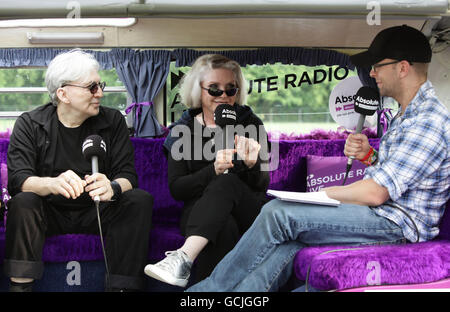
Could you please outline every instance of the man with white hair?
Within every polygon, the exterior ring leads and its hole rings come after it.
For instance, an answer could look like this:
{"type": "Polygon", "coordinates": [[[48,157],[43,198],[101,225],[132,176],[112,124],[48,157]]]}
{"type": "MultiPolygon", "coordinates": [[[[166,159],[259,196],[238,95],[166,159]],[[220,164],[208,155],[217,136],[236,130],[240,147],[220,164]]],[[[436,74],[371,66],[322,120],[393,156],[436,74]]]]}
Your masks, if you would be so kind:
{"type": "Polygon", "coordinates": [[[8,154],[8,189],[13,198],[8,203],[8,211],[4,268],[6,276],[11,278],[10,291],[31,291],[34,280],[41,278],[43,271],[42,252],[46,237],[61,234],[75,233],[98,234],[97,212],[93,200],[97,195],[100,199],[99,209],[105,242],[105,251],[109,268],[107,290],[140,290],[146,285],[142,269],[147,259],[149,233],[151,225],[153,199],[150,194],[137,188],[137,176],[134,165],[134,152],[124,118],[118,110],[100,106],[100,101],[103,96],[104,82],[100,82],[99,65],[93,56],[80,50],[73,50],[56,56],[49,65],[46,74],[46,83],[52,102],[22,114],[17,120],[10,139],[8,154]],[[99,173],[92,173],[91,163],[84,158],[82,151],[82,143],[89,135],[99,135],[106,144],[106,156],[98,163],[99,173]]]}

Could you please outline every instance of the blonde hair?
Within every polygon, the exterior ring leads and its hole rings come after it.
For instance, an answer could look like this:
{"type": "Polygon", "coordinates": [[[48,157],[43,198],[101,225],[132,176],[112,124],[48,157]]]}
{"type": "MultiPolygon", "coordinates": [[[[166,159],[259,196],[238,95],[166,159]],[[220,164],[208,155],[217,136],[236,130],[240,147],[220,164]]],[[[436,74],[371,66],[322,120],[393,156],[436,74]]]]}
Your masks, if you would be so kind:
{"type": "Polygon", "coordinates": [[[201,108],[201,86],[200,84],[206,72],[213,69],[229,69],[234,73],[236,85],[239,89],[236,95],[236,102],[242,105],[246,103],[247,93],[247,87],[245,77],[244,77],[240,66],[237,62],[219,54],[207,54],[200,57],[195,61],[190,70],[182,79],[180,90],[180,96],[183,104],[190,108],[201,108]]]}

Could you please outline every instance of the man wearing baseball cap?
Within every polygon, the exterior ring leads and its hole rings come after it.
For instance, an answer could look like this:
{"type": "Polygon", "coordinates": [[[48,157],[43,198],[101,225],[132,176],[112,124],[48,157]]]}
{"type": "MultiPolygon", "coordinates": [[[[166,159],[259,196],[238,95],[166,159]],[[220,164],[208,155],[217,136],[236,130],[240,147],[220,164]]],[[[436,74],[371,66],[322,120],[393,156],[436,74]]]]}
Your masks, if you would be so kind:
{"type": "Polygon", "coordinates": [[[353,63],[358,66],[371,66],[385,59],[399,60],[397,61],[405,60],[410,62],[427,63],[431,62],[432,51],[428,41],[422,32],[406,25],[402,25],[388,28],[378,33],[372,42],[368,50],[351,56],[350,58],[353,63]]]}
{"type": "MultiPolygon", "coordinates": [[[[371,66],[370,76],[375,79],[381,96],[393,97],[401,106],[402,115],[407,106],[419,89],[427,80],[427,76],[428,64],[431,60],[432,53],[430,45],[426,37],[419,30],[405,25],[388,28],[378,33],[372,42],[368,50],[354,55],[350,57],[351,61],[356,65],[360,67],[367,67],[371,66]]],[[[428,82],[427,88],[432,88],[428,82]]]]}
{"type": "Polygon", "coordinates": [[[231,252],[226,255],[208,278],[192,286],[186,291],[274,291],[284,284],[292,274],[294,257],[299,250],[307,246],[326,245],[351,245],[429,241],[439,234],[439,223],[444,213],[446,203],[450,198],[450,114],[444,105],[439,102],[427,77],[428,64],[431,60],[431,49],[426,37],[416,29],[404,25],[385,29],[376,36],[367,51],[351,56],[352,63],[359,66],[371,66],[370,76],[374,78],[382,96],[393,97],[400,105],[399,113],[392,120],[389,128],[380,141],[379,153],[370,146],[366,136],[361,134],[348,136],[344,152],[346,156],[353,156],[367,165],[364,179],[348,185],[325,188],[324,192],[328,197],[341,201],[337,207],[332,207],[290,202],[275,199],[264,205],[259,215],[231,252]]]}

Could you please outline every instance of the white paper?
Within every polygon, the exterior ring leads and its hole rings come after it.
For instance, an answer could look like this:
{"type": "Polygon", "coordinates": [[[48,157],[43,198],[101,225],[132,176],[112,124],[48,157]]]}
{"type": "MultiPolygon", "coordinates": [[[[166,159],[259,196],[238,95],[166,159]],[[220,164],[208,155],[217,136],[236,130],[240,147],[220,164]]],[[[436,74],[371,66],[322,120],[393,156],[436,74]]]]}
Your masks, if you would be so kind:
{"type": "Polygon", "coordinates": [[[336,206],[340,205],[340,201],[333,199],[329,198],[324,191],[314,192],[293,192],[285,191],[271,190],[267,190],[267,194],[274,196],[282,200],[287,201],[315,204],[319,205],[336,206]]]}

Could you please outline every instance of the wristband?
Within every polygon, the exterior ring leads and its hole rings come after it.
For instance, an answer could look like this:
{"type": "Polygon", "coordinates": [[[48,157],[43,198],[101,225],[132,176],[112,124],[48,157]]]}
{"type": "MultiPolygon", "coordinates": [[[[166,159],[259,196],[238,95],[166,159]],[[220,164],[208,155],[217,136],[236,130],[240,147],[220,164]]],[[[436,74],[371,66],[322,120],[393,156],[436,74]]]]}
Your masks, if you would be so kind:
{"type": "Polygon", "coordinates": [[[371,155],[372,154],[374,149],[372,148],[374,147],[371,147],[368,152],[363,159],[359,160],[362,162],[365,162],[371,155]]]}
{"type": "Polygon", "coordinates": [[[110,184],[113,191],[113,195],[111,199],[112,201],[116,201],[116,200],[120,199],[122,192],[122,190],[119,183],[118,182],[114,180],[115,181],[111,181],[110,184]]]}
{"type": "Polygon", "coordinates": [[[370,152],[369,150],[368,154],[360,161],[367,166],[370,166],[374,164],[377,160],[377,151],[371,147],[370,152]]]}

